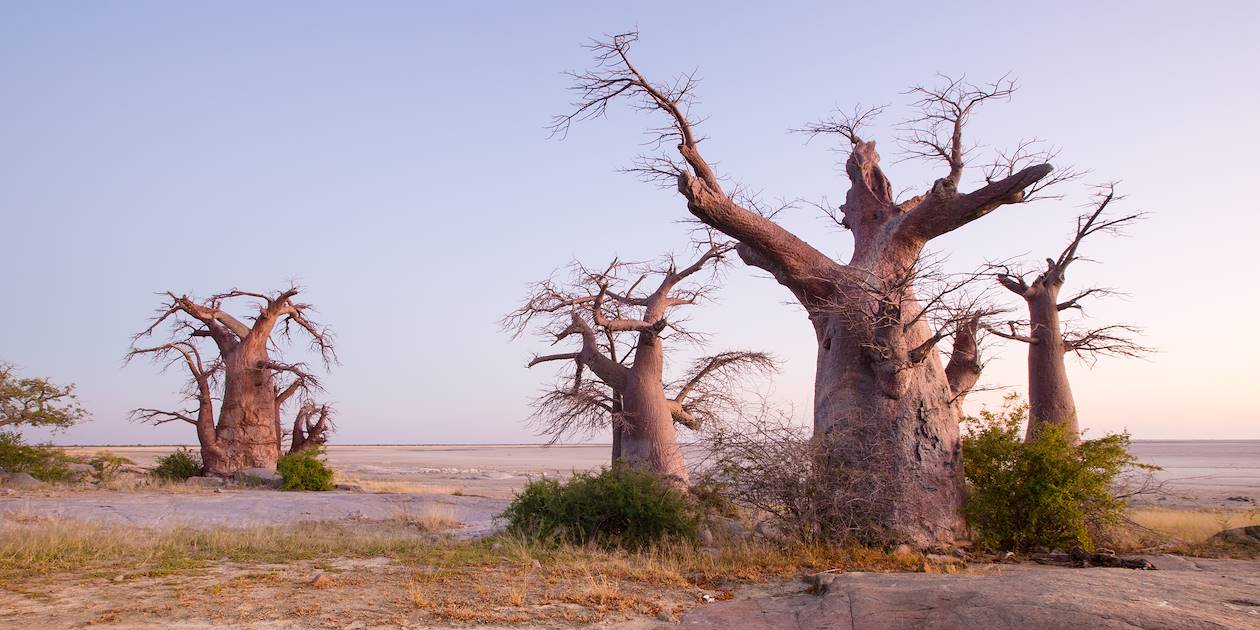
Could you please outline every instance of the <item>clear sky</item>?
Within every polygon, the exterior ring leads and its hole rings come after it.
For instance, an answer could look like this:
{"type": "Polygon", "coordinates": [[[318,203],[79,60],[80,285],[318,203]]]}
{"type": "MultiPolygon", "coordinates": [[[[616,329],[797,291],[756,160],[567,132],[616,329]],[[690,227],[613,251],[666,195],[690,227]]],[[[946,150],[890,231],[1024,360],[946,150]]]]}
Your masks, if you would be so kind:
{"type": "MultiPolygon", "coordinates": [[[[860,3],[669,2],[603,3],[113,3],[15,2],[0,3],[0,268],[0,356],[28,373],[76,383],[93,420],[55,438],[64,443],[188,443],[195,439],[188,425],[154,428],[128,422],[131,407],[174,405],[182,376],[143,362],[122,368],[122,355],[166,289],[203,295],[235,287],[268,291],[296,279],[338,336],[342,365],[327,376],[328,397],[341,409],[338,442],[518,442],[537,439],[522,424],[531,395],[553,376],[547,368],[524,369],[539,340],[510,341],[495,322],[522,299],[526,285],[572,259],[646,258],[686,245],[686,211],[678,196],[616,172],[632,160],[649,119],[618,108],[609,120],[582,124],[564,141],[549,139],[544,127],[570,100],[561,71],[587,67],[586,38],[639,28],[638,63],[657,78],[698,68],[707,153],[726,174],[772,198],[841,199],[847,186],[830,146],[785,132],[841,106],[887,102],[894,106],[873,130],[895,188],[924,186],[940,174],[923,165],[897,162],[893,127],[905,110],[904,89],[942,72],[986,80],[1012,71],[1022,85],[1013,102],[983,108],[969,134],[991,149],[1035,135],[1063,146],[1062,160],[1092,169],[1094,181],[1120,180],[1126,207],[1151,213],[1126,239],[1099,237],[1084,252],[1101,263],[1074,265],[1068,286],[1112,285],[1130,293],[1090,308],[1091,321],[1136,323],[1159,352],[1144,360],[1109,359],[1070,367],[1083,424],[1094,434],[1127,429],[1137,438],[1260,438],[1256,270],[1260,128],[1260,4],[1254,2],[860,3]]],[[[713,346],[770,349],[785,362],[772,393],[804,415],[810,407],[815,343],[807,320],[775,282],[736,264],[717,303],[694,310],[695,324],[714,334],[713,346]]],[[[1035,261],[1060,250],[1086,197],[1081,187],[1066,201],[1005,208],[934,243],[955,270],[1014,255],[1035,261]]],[[[825,251],[846,258],[851,240],[802,208],[782,221],[825,251]]],[[[1023,347],[1004,346],[982,380],[1023,389],[1023,347]]]]}

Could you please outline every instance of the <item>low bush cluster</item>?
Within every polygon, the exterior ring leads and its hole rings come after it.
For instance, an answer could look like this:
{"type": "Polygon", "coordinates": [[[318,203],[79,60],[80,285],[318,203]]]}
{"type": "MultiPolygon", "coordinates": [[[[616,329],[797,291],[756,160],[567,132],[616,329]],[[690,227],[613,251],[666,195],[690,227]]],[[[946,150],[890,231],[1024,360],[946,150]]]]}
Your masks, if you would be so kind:
{"type": "Polygon", "coordinates": [[[15,432],[0,432],[0,470],[7,472],[25,472],[42,481],[66,481],[72,476],[69,466],[73,459],[62,449],[51,445],[34,445],[25,443],[21,435],[15,432]]]}
{"type": "Polygon", "coordinates": [[[155,477],[170,480],[184,480],[201,474],[203,464],[199,455],[190,449],[181,448],[167,455],[158,458],[156,465],[152,472],[155,477]]]}
{"type": "Polygon", "coordinates": [[[107,451],[101,451],[92,456],[87,463],[95,469],[97,477],[100,481],[105,482],[113,480],[124,465],[133,465],[136,463],[127,457],[117,455],[107,451]]]}
{"type": "Polygon", "coordinates": [[[1156,468],[1141,464],[1128,452],[1129,436],[1125,433],[1075,443],[1067,431],[1056,425],[1040,431],[1035,437],[1025,442],[1021,425],[1027,420],[1027,405],[1010,400],[1000,412],[983,410],[978,418],[968,418],[962,444],[967,493],[964,514],[975,543],[990,550],[1026,550],[1032,547],[1094,549],[1093,532],[1119,522],[1124,516],[1127,502],[1114,491],[1123,474],[1156,468]]]}
{"type": "Polygon", "coordinates": [[[280,459],[277,465],[277,471],[282,477],[281,489],[288,490],[328,491],[334,489],[334,471],[323,461],[323,448],[313,448],[286,455],[280,459]]]}
{"type": "Polygon", "coordinates": [[[577,473],[565,483],[552,479],[543,479],[531,482],[516,496],[503,515],[511,530],[533,540],[551,543],[594,544],[605,547],[640,549],[662,541],[695,541],[698,536],[700,518],[696,505],[684,494],[660,477],[652,473],[618,464],[597,473],[577,473]]]}

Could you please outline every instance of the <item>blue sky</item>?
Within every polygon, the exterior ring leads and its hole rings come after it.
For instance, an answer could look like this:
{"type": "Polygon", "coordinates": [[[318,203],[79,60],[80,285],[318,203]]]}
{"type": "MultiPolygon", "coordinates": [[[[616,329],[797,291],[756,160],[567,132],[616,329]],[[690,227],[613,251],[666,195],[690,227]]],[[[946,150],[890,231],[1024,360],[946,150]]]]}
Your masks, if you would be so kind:
{"type": "MultiPolygon", "coordinates": [[[[1130,293],[1091,308],[1091,320],[1136,322],[1159,352],[1144,360],[1109,360],[1070,367],[1083,423],[1095,433],[1127,429],[1140,438],[1260,438],[1260,405],[1254,396],[1260,343],[1248,324],[1260,306],[1253,284],[1260,204],[1250,190],[1257,177],[1260,5],[1253,3],[855,3],[450,3],[106,3],[6,2],[0,9],[0,208],[6,290],[0,293],[0,356],[27,372],[77,384],[94,420],[55,438],[66,443],[192,442],[188,426],[147,427],[126,421],[130,407],[174,405],[181,376],[144,363],[120,364],[131,334],[143,327],[162,290],[206,294],[230,288],[273,289],[297,279],[338,337],[342,364],[327,376],[328,396],[341,410],[339,442],[515,442],[536,440],[523,424],[528,401],[552,373],[523,367],[537,340],[510,341],[495,323],[523,297],[525,285],[573,259],[645,258],[686,246],[685,208],[677,196],[616,172],[633,160],[650,119],[623,109],[579,127],[564,141],[549,139],[544,125],[570,101],[562,71],[589,64],[581,43],[592,36],[639,28],[638,64],[657,78],[698,68],[707,155],[728,175],[772,198],[841,199],[847,187],[831,147],[785,131],[857,102],[894,105],[873,130],[895,188],[923,187],[940,174],[922,164],[898,163],[893,129],[907,101],[902,91],[943,71],[985,80],[1011,71],[1023,85],[1012,102],[982,109],[969,133],[989,149],[1036,135],[1063,147],[1062,161],[1093,169],[1093,181],[1120,180],[1127,207],[1152,213],[1125,238],[1088,242],[1086,254],[1102,262],[1073,268],[1070,286],[1113,285],[1130,293]]],[[[713,347],[768,348],[785,361],[772,394],[805,414],[812,390],[814,339],[806,320],[775,283],[737,264],[717,302],[691,313],[697,325],[714,334],[713,347]]],[[[1006,208],[933,244],[957,270],[1011,255],[1037,260],[1061,248],[1086,193],[1083,186],[1063,201],[1006,208]]],[[[825,251],[847,257],[850,240],[803,208],[782,221],[825,251]]],[[[1001,346],[983,381],[1023,388],[1023,348],[1001,346]]]]}

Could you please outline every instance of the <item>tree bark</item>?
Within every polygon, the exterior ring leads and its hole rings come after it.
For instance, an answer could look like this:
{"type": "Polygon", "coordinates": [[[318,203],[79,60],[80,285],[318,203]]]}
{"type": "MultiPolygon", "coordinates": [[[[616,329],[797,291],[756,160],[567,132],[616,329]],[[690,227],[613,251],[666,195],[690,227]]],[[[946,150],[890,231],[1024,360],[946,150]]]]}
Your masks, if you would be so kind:
{"type": "Polygon", "coordinates": [[[660,338],[653,332],[642,332],[636,350],[633,367],[629,372],[623,396],[621,451],[621,460],[629,465],[649,470],[685,485],[689,482],[688,473],[678,443],[673,417],[663,387],[663,355],[660,338]]]}
{"type": "Polygon", "coordinates": [[[612,442],[611,449],[611,463],[615,463],[622,458],[622,440],[623,436],[622,415],[623,412],[620,394],[614,393],[612,399],[609,415],[611,419],[612,442]]]}
{"type": "Polygon", "coordinates": [[[1031,439],[1040,430],[1051,423],[1064,426],[1070,437],[1075,440],[1079,438],[1079,423],[1065,363],[1067,351],[1061,332],[1058,303],[1059,286],[1045,286],[1034,283],[1034,288],[1025,294],[1030,318],[1030,333],[1035,342],[1028,344],[1029,405],[1029,421],[1025,439],[1031,439]]]}
{"type": "Polygon", "coordinates": [[[275,468],[279,455],[276,446],[279,440],[275,415],[275,391],[272,378],[274,371],[264,366],[270,363],[264,343],[257,343],[250,340],[239,344],[223,357],[225,370],[223,399],[217,429],[217,442],[224,451],[224,456],[216,461],[213,467],[207,465],[207,472],[214,475],[228,476],[244,468],[275,468]]]}

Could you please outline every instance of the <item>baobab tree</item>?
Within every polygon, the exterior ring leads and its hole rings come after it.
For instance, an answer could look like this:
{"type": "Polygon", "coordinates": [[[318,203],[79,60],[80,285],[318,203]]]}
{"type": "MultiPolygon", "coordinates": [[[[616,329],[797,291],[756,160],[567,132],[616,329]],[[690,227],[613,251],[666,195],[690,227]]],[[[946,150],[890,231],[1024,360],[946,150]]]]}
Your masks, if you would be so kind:
{"type": "Polygon", "coordinates": [[[566,435],[611,427],[614,434],[613,458],[686,483],[688,474],[678,442],[676,424],[697,431],[735,399],[730,389],[718,386],[748,371],[772,370],[773,358],[758,352],[727,352],[699,359],[681,378],[667,384],[664,380],[665,340],[676,337],[694,340],[699,338],[670,316],[677,308],[702,302],[716,287],[716,282],[686,282],[709,267],[715,267],[732,248],[712,242],[694,262],[680,270],[671,259],[662,267],[614,261],[600,272],[575,264],[575,281],[569,284],[548,280],[534,285],[525,304],[505,318],[504,325],[518,337],[536,323],[556,344],[577,337],[577,350],[533,357],[527,366],[560,361],[573,363],[573,371],[535,401],[535,420],[556,440],[566,435]],[[585,376],[588,371],[595,376],[594,382],[585,376]]]}
{"type": "Polygon", "coordinates": [[[151,355],[155,360],[184,363],[191,375],[186,398],[196,406],[187,412],[144,408],[134,411],[136,418],[157,423],[184,421],[196,426],[206,474],[226,476],[245,468],[274,468],[281,451],[279,408],[293,393],[318,388],[318,382],[302,363],[287,363],[270,357],[278,342],[297,330],[311,339],[311,347],[321,355],[326,367],[336,360],[331,333],[308,318],[312,306],[293,301],[299,290],[294,288],[269,294],[232,290],[201,301],[170,293],[150,325],[134,337],[127,359],[151,355]],[[226,303],[250,301],[257,310],[249,325],[226,310],[226,303]],[[140,344],[166,322],[171,331],[168,341],[151,347],[140,344]],[[197,341],[208,338],[217,352],[214,357],[206,361],[197,341]],[[215,419],[214,400],[221,400],[219,414],[215,419]],[[293,383],[282,384],[285,374],[293,378],[293,383]]]}
{"type": "Polygon", "coordinates": [[[1098,233],[1116,233],[1141,217],[1140,213],[1111,217],[1106,215],[1107,208],[1118,199],[1113,184],[1101,189],[1090,212],[1078,217],[1075,233],[1066,247],[1055,258],[1047,258],[1045,268],[1030,281],[1026,280],[1027,274],[1014,271],[1008,266],[998,266],[994,277],[1000,285],[1023,299],[1028,313],[1028,320],[1008,322],[1005,330],[999,327],[989,328],[994,335],[1028,344],[1028,376],[1029,420],[1025,436],[1030,439],[1049,424],[1062,424],[1074,440],[1079,438],[1079,420],[1065,365],[1066,354],[1075,354],[1091,361],[1102,355],[1133,357],[1146,353],[1147,349],[1137,344],[1131,337],[1140,330],[1128,325],[1112,325],[1082,330],[1066,328],[1060,320],[1060,313],[1073,309],[1083,310],[1082,300],[1112,293],[1109,289],[1088,288],[1066,299],[1060,297],[1068,267],[1079,258],[1078,250],[1085,238],[1098,233]]]}
{"type": "Polygon", "coordinates": [[[766,271],[789,290],[807,313],[818,343],[814,404],[814,435],[843,429],[845,449],[833,455],[831,465],[883,478],[879,486],[886,489],[889,509],[870,512],[869,524],[857,535],[882,542],[904,542],[925,546],[951,543],[961,528],[962,475],[955,392],[936,345],[952,333],[932,330],[911,284],[904,281],[930,241],[978,219],[1002,206],[1030,201],[1057,179],[1048,163],[1033,164],[965,193],[961,188],[970,152],[963,135],[970,116],[984,103],[1008,99],[1016,87],[1008,78],[984,86],[946,78],[942,87],[913,87],[915,114],[901,126],[907,155],[942,162],[946,172],[925,193],[899,201],[882,169],[874,141],[862,138],[863,127],[883,108],[860,109],[805,127],[807,134],[838,136],[850,147],[845,169],[851,184],[843,205],[835,211],[839,224],[853,235],[853,251],[847,263],[840,263],[776,223],[771,214],[737,186],[728,188],[699,149],[701,138],[691,115],[696,79],[688,74],[667,83],[652,82],[631,62],[629,51],[638,33],[627,33],[590,44],[597,60],[594,69],[571,74],[577,98],[571,110],[553,120],[553,133],[564,136],[573,122],[603,116],[615,101],[625,100],[634,108],[664,117],[647,144],[676,148],[677,158],[667,152],[641,157],[633,170],[648,180],[675,186],[698,221],[738,241],[737,254],[747,264],[766,271]],[[868,457],[877,449],[884,457],[868,457]]]}
{"type": "Polygon", "coordinates": [[[295,453],[319,447],[326,444],[329,432],[333,429],[331,419],[332,409],[330,405],[308,401],[300,406],[295,416],[292,428],[288,433],[290,440],[289,454],[295,453]]]}

